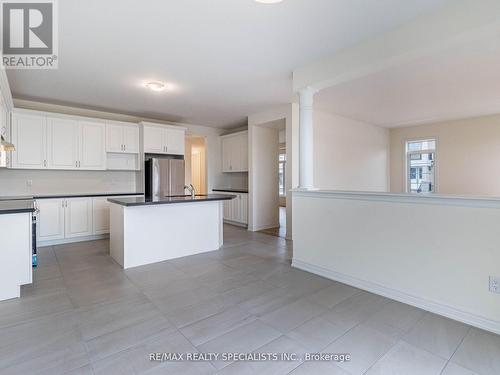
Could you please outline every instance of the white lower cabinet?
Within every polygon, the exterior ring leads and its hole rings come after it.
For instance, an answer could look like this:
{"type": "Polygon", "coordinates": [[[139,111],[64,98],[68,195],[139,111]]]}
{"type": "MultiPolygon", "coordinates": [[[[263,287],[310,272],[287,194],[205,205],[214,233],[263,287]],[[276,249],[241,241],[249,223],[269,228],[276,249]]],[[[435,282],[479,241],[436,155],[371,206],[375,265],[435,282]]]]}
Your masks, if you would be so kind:
{"type": "Polygon", "coordinates": [[[92,198],[83,197],[85,198],[73,198],[65,200],[65,238],[83,237],[92,235],[92,198]]]}
{"type": "MultiPolygon", "coordinates": [[[[109,217],[109,213],[110,203],[108,202],[109,196],[101,197],[77,197],[73,198],[37,199],[37,206],[39,210],[37,228],[37,242],[42,243],[51,241],[76,242],[79,238],[109,234],[110,230],[109,217]]],[[[124,198],[133,196],[116,196],[113,198],[124,198]]]]}
{"type": "Polygon", "coordinates": [[[37,206],[39,210],[37,226],[37,238],[39,242],[47,241],[60,240],[65,239],[65,199],[42,199],[37,201],[37,206]]]}
{"type": "Polygon", "coordinates": [[[100,234],[108,234],[110,229],[109,216],[109,207],[110,203],[108,201],[108,197],[95,197],[92,199],[93,219],[93,234],[97,235],[100,234]]]}
{"type": "Polygon", "coordinates": [[[235,223],[247,225],[248,223],[248,194],[244,193],[228,193],[224,192],[224,194],[231,195],[235,196],[235,199],[224,201],[224,220],[235,223]]]}
{"type": "Polygon", "coordinates": [[[37,238],[37,242],[54,241],[80,237],[84,237],[92,235],[92,198],[84,198],[45,199],[37,199],[37,206],[39,210],[37,226],[38,233],[37,238]]]}

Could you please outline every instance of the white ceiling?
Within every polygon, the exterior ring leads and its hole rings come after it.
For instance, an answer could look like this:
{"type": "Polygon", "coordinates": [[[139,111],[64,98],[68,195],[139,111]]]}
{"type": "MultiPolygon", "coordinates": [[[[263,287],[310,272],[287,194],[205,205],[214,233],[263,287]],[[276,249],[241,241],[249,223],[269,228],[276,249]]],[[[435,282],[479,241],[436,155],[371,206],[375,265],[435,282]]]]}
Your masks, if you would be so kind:
{"type": "Polygon", "coordinates": [[[251,0],[155,0],[144,1],[130,0],[59,0],[59,70],[7,71],[14,97],[124,113],[139,116],[219,127],[241,126],[247,115],[289,102],[293,99],[291,75],[294,68],[333,54],[340,49],[377,34],[394,28],[421,14],[431,11],[454,0],[288,0],[276,5],[263,5],[251,0]],[[163,80],[176,84],[176,90],[159,94],[147,91],[140,84],[147,79],[163,80]]]}
{"type": "Polygon", "coordinates": [[[457,46],[425,58],[421,58],[410,63],[321,91],[315,99],[315,108],[385,127],[407,126],[433,122],[500,113],[500,36],[457,46]]]}

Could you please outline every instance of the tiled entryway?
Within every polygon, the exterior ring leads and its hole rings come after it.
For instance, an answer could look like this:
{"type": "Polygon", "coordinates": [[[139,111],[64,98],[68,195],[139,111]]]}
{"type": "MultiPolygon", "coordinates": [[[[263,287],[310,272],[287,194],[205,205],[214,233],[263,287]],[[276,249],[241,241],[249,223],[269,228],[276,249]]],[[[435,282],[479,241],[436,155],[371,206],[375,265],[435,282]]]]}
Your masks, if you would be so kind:
{"type": "Polygon", "coordinates": [[[495,375],[500,373],[500,337],[423,311],[406,305],[289,267],[293,245],[283,239],[226,226],[224,248],[218,251],[124,271],[108,257],[108,241],[100,241],[41,248],[34,286],[24,287],[22,299],[0,303],[0,374],[210,374],[384,374],[440,374],[451,375],[464,374],[495,375]],[[151,352],[197,352],[328,352],[351,353],[352,361],[343,363],[315,362],[149,362],[151,352]]]}

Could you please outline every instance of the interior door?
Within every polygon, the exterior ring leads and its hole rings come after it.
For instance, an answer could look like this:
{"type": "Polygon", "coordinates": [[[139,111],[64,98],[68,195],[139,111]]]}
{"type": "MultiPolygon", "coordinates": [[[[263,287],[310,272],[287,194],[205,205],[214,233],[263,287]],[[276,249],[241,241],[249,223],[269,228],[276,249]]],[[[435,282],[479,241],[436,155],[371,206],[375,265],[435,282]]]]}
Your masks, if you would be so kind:
{"type": "Polygon", "coordinates": [[[16,147],[16,151],[12,152],[12,168],[35,169],[42,169],[47,167],[46,146],[46,120],[45,116],[36,114],[14,113],[12,119],[12,141],[16,147]]]}
{"type": "Polygon", "coordinates": [[[88,236],[92,235],[92,198],[73,198],[69,199],[66,199],[65,218],[65,237],[68,238],[88,236]]]}
{"type": "Polygon", "coordinates": [[[87,170],[106,170],[106,158],[105,135],[105,123],[95,121],[79,121],[80,131],[79,168],[87,170]]]}
{"type": "Polygon", "coordinates": [[[47,118],[47,153],[48,167],[51,169],[77,169],[78,151],[78,124],[75,120],[59,118],[47,118]]]}
{"type": "Polygon", "coordinates": [[[123,134],[123,126],[115,124],[108,123],[106,126],[106,152],[120,153],[124,152],[123,147],[124,143],[123,134]]]}
{"type": "Polygon", "coordinates": [[[37,201],[37,206],[39,210],[37,226],[37,237],[38,241],[44,241],[64,239],[65,235],[65,228],[64,205],[65,201],[62,199],[42,199],[37,201]]]}

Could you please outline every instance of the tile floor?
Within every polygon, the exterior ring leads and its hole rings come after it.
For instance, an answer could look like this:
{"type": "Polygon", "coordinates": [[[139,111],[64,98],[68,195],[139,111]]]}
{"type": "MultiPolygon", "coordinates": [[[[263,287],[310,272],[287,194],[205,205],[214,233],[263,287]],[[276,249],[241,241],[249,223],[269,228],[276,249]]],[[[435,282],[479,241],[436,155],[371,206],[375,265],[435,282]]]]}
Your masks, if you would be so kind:
{"type": "Polygon", "coordinates": [[[34,284],[23,289],[22,299],[0,302],[0,374],[9,374],[225,374],[400,374],[487,375],[500,374],[500,337],[388,299],[319,277],[290,267],[292,244],[283,239],[226,226],[224,247],[218,251],[124,271],[108,257],[108,241],[99,241],[41,248],[34,284]],[[351,353],[352,361],[343,363],[287,361],[279,362],[235,362],[216,360],[209,362],[150,362],[149,352],[198,352],[351,353]]]}

